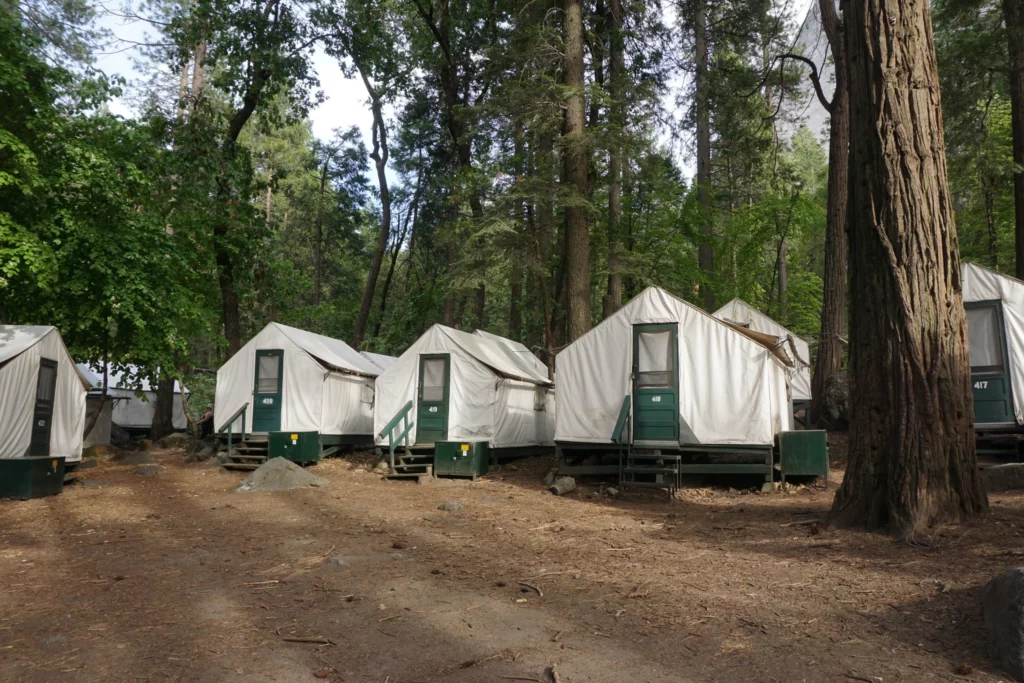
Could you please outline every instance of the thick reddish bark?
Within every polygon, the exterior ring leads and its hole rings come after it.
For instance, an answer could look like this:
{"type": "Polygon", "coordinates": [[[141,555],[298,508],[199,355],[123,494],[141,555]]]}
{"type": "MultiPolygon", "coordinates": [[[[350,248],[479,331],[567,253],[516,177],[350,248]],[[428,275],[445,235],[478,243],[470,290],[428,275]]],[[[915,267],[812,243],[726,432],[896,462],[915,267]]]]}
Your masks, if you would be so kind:
{"type": "MultiPolygon", "coordinates": [[[[849,99],[846,48],[841,26],[833,0],[819,0],[821,18],[834,60],[835,89],[831,102],[826,102],[819,96],[830,115],[829,164],[823,295],[819,342],[812,381],[812,403],[810,413],[810,424],[818,424],[823,406],[825,381],[833,374],[841,370],[843,357],[842,338],[846,313],[848,258],[847,222],[849,193],[849,142],[850,136],[849,99]]],[[[821,86],[816,81],[816,92],[821,93],[821,86]]]]}
{"type": "Polygon", "coordinates": [[[884,528],[907,538],[938,523],[959,521],[988,508],[976,464],[966,322],[962,301],[958,244],[947,180],[939,90],[929,5],[908,0],[861,0],[849,3],[845,18],[851,112],[850,329],[851,421],[848,469],[829,516],[830,525],[884,528]]]}
{"type": "Polygon", "coordinates": [[[714,291],[711,285],[714,275],[714,254],[711,240],[713,233],[713,217],[711,189],[711,136],[708,79],[709,51],[707,29],[707,9],[704,0],[696,0],[694,4],[695,50],[695,93],[697,161],[696,176],[702,235],[702,240],[698,249],[698,264],[705,277],[701,290],[703,305],[708,312],[713,311],[715,307],[714,291]]]}
{"type": "Polygon", "coordinates": [[[589,154],[586,127],[584,91],[584,44],[581,0],[566,0],[563,33],[565,49],[565,79],[569,93],[566,102],[566,115],[563,139],[565,151],[565,176],[563,182],[572,199],[565,208],[566,279],[568,314],[568,341],[574,341],[591,328],[589,238],[589,219],[584,203],[588,193],[588,160],[589,154]]]}
{"type": "Polygon", "coordinates": [[[623,10],[621,0],[610,0],[609,93],[611,100],[612,139],[609,152],[608,181],[608,278],[606,292],[603,303],[603,317],[608,318],[622,306],[622,256],[621,213],[622,139],[625,134],[623,73],[624,69],[623,10]]]}

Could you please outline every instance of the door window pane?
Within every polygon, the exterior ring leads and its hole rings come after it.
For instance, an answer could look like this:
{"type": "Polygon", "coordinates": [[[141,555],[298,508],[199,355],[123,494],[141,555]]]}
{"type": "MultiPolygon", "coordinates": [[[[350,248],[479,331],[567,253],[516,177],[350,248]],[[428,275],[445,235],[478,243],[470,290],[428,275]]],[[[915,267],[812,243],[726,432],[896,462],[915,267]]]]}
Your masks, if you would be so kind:
{"type": "Polygon", "coordinates": [[[50,365],[42,364],[40,366],[37,389],[37,401],[53,401],[56,375],[57,368],[50,365]]]}
{"type": "Polygon", "coordinates": [[[261,356],[259,359],[257,389],[257,393],[262,394],[274,394],[278,393],[278,386],[280,371],[281,356],[277,355],[270,356],[261,356]]]}
{"type": "Polygon", "coordinates": [[[638,333],[638,364],[637,387],[673,387],[673,375],[675,352],[672,343],[673,334],[671,330],[643,332],[638,333]]]}
{"type": "Polygon", "coordinates": [[[445,371],[446,361],[443,359],[425,359],[423,363],[423,400],[436,402],[444,400],[444,385],[446,372],[445,371]]]}
{"type": "Polygon", "coordinates": [[[968,328],[969,352],[971,369],[975,372],[1003,373],[1003,349],[998,311],[995,306],[986,306],[966,309],[968,328]]]}

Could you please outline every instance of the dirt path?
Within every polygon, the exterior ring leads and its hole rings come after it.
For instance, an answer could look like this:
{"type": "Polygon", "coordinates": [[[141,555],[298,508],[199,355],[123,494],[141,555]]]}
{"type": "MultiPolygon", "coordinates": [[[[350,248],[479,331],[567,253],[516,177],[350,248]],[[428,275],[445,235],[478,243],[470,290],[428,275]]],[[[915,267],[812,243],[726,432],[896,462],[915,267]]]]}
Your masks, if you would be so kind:
{"type": "Polygon", "coordinates": [[[75,486],[56,498],[0,503],[0,681],[369,681],[373,682],[551,680],[546,669],[556,664],[562,681],[848,681],[850,672],[884,681],[1001,681],[985,649],[977,590],[986,579],[1020,560],[1024,499],[1009,495],[994,496],[991,517],[961,528],[939,530],[916,548],[877,535],[846,532],[819,535],[801,521],[822,517],[831,499],[831,490],[769,495],[696,488],[670,504],[654,497],[612,500],[589,488],[565,499],[543,494],[539,482],[546,462],[524,461],[477,482],[384,483],[358,460],[329,460],[313,470],[331,483],[319,490],[231,494],[241,475],[181,462],[176,453],[161,453],[164,470],[148,476],[109,464],[82,473],[97,485],[75,486]],[[436,505],[450,499],[464,504],[459,512],[439,512],[436,505]],[[289,642],[286,638],[324,639],[328,644],[289,642]]]}

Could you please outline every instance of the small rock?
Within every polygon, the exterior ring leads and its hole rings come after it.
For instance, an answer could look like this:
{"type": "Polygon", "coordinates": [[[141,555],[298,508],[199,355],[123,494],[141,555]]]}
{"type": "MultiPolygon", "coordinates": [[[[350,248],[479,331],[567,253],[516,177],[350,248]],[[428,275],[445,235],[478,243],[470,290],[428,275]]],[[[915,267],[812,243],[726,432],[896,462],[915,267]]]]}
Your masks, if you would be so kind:
{"type": "Polygon", "coordinates": [[[605,490],[606,494],[611,497],[615,497],[619,495],[619,490],[613,487],[610,487],[605,490]]]}
{"type": "Polygon", "coordinates": [[[561,477],[556,480],[553,483],[547,490],[556,495],[563,495],[576,489],[576,484],[574,478],[570,477],[561,477]]]}
{"type": "Polygon", "coordinates": [[[981,597],[984,615],[984,621],[992,647],[996,654],[1004,671],[1018,679],[1024,679],[1024,568],[1019,567],[1004,572],[987,583],[982,590],[981,597]]]}
{"type": "Polygon", "coordinates": [[[392,548],[395,549],[399,549],[399,550],[408,548],[408,543],[403,540],[394,540],[392,543],[392,548]]]}
{"type": "Polygon", "coordinates": [[[553,468],[547,472],[543,479],[544,486],[549,487],[553,484],[557,475],[557,469],[553,468]]]}
{"type": "Polygon", "coordinates": [[[162,471],[164,467],[160,465],[141,465],[132,468],[130,472],[134,474],[149,475],[162,471]]]}
{"type": "Polygon", "coordinates": [[[343,556],[331,556],[326,558],[323,562],[323,566],[339,566],[337,567],[345,566],[348,564],[343,556]]]}
{"type": "Polygon", "coordinates": [[[176,432],[167,435],[159,440],[159,445],[163,448],[171,449],[172,448],[184,448],[188,442],[188,438],[184,433],[176,432]]]}
{"type": "Polygon", "coordinates": [[[437,508],[438,510],[452,512],[459,511],[463,509],[462,504],[454,501],[447,501],[440,504],[437,508]]]}
{"type": "Polygon", "coordinates": [[[386,460],[379,460],[373,467],[373,472],[384,473],[389,473],[390,468],[386,460]]]}

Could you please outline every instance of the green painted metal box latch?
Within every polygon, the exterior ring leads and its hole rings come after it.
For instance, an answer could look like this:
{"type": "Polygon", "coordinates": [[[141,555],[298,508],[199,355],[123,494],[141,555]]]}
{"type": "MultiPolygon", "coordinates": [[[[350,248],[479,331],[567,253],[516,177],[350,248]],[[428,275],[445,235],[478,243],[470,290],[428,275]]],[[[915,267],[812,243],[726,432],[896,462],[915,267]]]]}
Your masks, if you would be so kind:
{"type": "Polygon", "coordinates": [[[780,434],[780,460],[781,478],[784,486],[787,476],[824,476],[827,489],[829,463],[828,458],[826,434],[825,430],[801,430],[799,431],[785,431],[780,434]]]}
{"type": "Polygon", "coordinates": [[[62,493],[65,474],[65,457],[36,456],[18,458],[0,459],[0,498],[30,499],[62,493]]]}
{"type": "Polygon", "coordinates": [[[435,441],[434,468],[434,476],[461,477],[475,478],[488,472],[489,462],[488,442],[456,441],[435,441]]]}
{"type": "Polygon", "coordinates": [[[283,457],[297,464],[302,464],[310,462],[317,462],[320,458],[320,436],[318,432],[269,432],[268,458],[283,457]]]}

